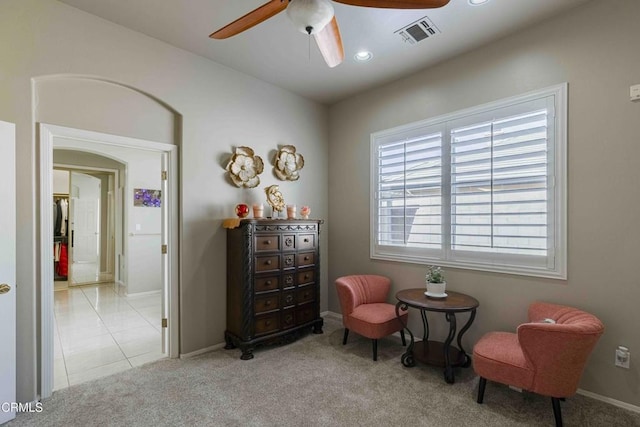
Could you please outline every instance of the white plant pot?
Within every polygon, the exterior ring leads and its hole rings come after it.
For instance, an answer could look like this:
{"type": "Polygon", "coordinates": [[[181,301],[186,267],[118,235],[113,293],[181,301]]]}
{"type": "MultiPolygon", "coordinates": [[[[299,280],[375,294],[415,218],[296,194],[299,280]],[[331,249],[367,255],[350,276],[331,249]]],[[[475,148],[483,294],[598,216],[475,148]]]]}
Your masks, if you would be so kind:
{"type": "Polygon", "coordinates": [[[427,292],[434,295],[440,295],[445,293],[446,287],[446,282],[441,283],[437,283],[427,282],[426,283],[427,292]]]}

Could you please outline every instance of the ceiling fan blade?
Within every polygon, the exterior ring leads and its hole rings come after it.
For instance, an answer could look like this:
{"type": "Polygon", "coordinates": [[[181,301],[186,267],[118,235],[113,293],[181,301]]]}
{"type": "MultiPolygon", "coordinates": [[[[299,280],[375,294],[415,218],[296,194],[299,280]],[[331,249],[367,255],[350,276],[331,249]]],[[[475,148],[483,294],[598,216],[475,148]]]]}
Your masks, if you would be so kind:
{"type": "Polygon", "coordinates": [[[319,32],[314,35],[315,40],[327,65],[332,68],[340,64],[344,59],[344,50],[340,33],[335,15],[332,20],[319,32]]]}
{"type": "Polygon", "coordinates": [[[274,16],[284,10],[285,10],[289,2],[286,0],[272,0],[267,3],[259,7],[218,30],[217,30],[208,37],[216,39],[225,39],[240,33],[274,16]]]}
{"type": "Polygon", "coordinates": [[[437,8],[445,6],[451,0],[333,0],[339,3],[356,6],[378,8],[405,9],[420,9],[437,8]]]}

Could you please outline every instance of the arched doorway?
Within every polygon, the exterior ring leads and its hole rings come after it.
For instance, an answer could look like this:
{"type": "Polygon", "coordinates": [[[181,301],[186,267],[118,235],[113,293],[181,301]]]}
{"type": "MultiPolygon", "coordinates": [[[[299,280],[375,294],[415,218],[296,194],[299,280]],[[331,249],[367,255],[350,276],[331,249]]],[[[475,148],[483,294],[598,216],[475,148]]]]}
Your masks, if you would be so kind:
{"type": "MultiPolygon", "coordinates": [[[[149,292],[132,292],[133,285],[141,282],[135,280],[137,272],[129,266],[147,265],[135,261],[137,220],[133,204],[133,194],[135,166],[142,170],[141,176],[149,175],[149,157],[156,159],[158,185],[163,196],[157,233],[158,243],[152,250],[161,257],[158,274],[162,281],[161,314],[161,347],[166,354],[173,357],[178,353],[177,330],[177,296],[178,292],[177,271],[177,174],[177,146],[76,129],[40,124],[41,171],[53,171],[53,149],[59,149],[90,153],[113,158],[126,165],[125,174],[128,178],[116,193],[122,202],[115,205],[122,209],[123,218],[119,233],[122,237],[121,257],[116,263],[117,276],[125,288],[125,297],[149,292]]],[[[43,264],[52,258],[53,236],[52,215],[41,215],[42,287],[42,389],[43,397],[50,395],[53,389],[55,350],[53,280],[52,270],[43,264]]],[[[53,195],[51,173],[44,173],[41,182],[41,207],[43,213],[48,206],[53,195]]],[[[99,289],[95,289],[95,298],[106,295],[99,289]]]]}

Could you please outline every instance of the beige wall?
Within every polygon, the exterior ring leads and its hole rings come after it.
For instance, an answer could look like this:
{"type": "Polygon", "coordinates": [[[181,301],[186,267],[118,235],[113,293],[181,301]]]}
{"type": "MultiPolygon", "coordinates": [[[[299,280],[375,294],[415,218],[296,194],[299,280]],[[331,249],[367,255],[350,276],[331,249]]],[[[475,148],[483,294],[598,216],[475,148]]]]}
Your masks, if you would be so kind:
{"type": "MultiPolygon", "coordinates": [[[[640,242],[640,104],[629,102],[629,85],[640,83],[640,57],[638,53],[640,0],[610,0],[591,2],[562,16],[404,79],[343,101],[330,109],[329,183],[331,228],[329,238],[329,281],[346,274],[368,272],[389,275],[394,281],[394,290],[423,286],[425,266],[391,262],[373,261],[369,258],[369,173],[370,133],[564,82],[569,83],[568,198],[568,281],[561,281],[451,269],[447,270],[449,288],[475,295],[480,302],[477,319],[464,340],[469,350],[482,333],[492,330],[512,330],[525,319],[527,304],[537,299],[573,305],[594,313],[604,321],[606,331],[591,357],[581,384],[582,389],[635,405],[640,405],[640,334],[636,331],[640,320],[640,276],[638,269],[640,242]],[[634,355],[630,371],[614,367],[614,350],[619,344],[628,346],[634,355]]],[[[332,284],[329,288],[329,309],[340,312],[332,284]]],[[[436,334],[444,338],[443,317],[429,317],[440,325],[436,334]]],[[[417,328],[418,317],[416,312],[410,325],[417,328]]]]}
{"type": "Polygon", "coordinates": [[[535,298],[575,305],[599,315],[608,328],[591,358],[581,388],[640,406],[640,374],[635,362],[630,370],[613,368],[613,350],[620,343],[638,353],[640,339],[634,326],[640,322],[640,280],[636,270],[640,248],[639,156],[640,104],[628,102],[629,85],[640,82],[640,58],[633,50],[640,36],[635,17],[640,16],[640,3],[635,0],[595,1],[558,18],[415,75],[334,105],[330,110],[275,87],[186,52],[50,0],[2,0],[0,8],[0,119],[17,123],[18,259],[18,398],[24,401],[35,398],[37,386],[36,334],[38,282],[36,236],[37,154],[34,123],[37,112],[50,123],[178,144],[181,158],[181,352],[186,353],[222,342],[225,314],[225,235],[219,224],[239,201],[263,200],[262,187],[279,183],[287,201],[310,204],[316,217],[331,215],[331,229],[324,224],[322,309],[339,310],[331,282],[339,275],[358,272],[377,272],[393,277],[395,289],[422,285],[424,266],[369,260],[369,133],[562,82],[569,82],[569,278],[567,282],[450,269],[448,278],[451,288],[475,295],[482,304],[465,343],[470,347],[485,330],[512,329],[524,319],[526,305],[535,298]],[[227,185],[221,165],[234,145],[250,145],[269,163],[269,152],[281,144],[294,144],[307,160],[298,183],[280,183],[266,169],[259,190],[240,190],[227,185]],[[112,105],[108,98],[123,99],[106,86],[100,102],[90,106],[73,104],[73,93],[56,89],[40,106],[34,92],[35,78],[62,74],[66,76],[93,76],[151,95],[151,102],[112,105]],[[158,128],[150,125],[167,110],[171,116],[158,128]]]}
{"type": "MultiPolygon", "coordinates": [[[[39,285],[36,202],[38,155],[35,128],[36,121],[175,144],[180,146],[180,240],[181,244],[180,317],[180,352],[188,353],[223,342],[226,306],[226,241],[221,219],[232,215],[235,204],[241,202],[265,201],[263,187],[278,183],[287,202],[311,205],[314,217],[327,218],[328,123],[327,108],[283,90],[166,44],[123,28],[52,0],[1,0],[0,9],[0,119],[17,123],[17,210],[18,398],[22,401],[34,400],[37,390],[37,313],[39,285]],[[241,190],[227,184],[222,165],[236,145],[248,145],[264,158],[266,167],[260,187],[253,190],[241,190]],[[281,183],[271,173],[270,152],[283,144],[294,144],[305,158],[305,166],[297,183],[281,183]],[[59,85],[47,85],[45,76],[61,76],[59,85]],[[98,96],[92,103],[84,102],[88,93],[98,96]]],[[[327,265],[323,269],[321,310],[327,310],[327,265]]],[[[326,261],[328,224],[325,223],[321,243],[326,261]]]]}

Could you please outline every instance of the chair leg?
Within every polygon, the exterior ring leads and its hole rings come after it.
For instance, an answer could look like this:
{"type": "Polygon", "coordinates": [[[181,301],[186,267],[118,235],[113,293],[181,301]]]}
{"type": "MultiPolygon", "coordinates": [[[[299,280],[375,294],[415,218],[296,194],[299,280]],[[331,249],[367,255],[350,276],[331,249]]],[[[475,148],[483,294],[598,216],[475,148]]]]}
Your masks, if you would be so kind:
{"type": "Polygon", "coordinates": [[[404,329],[401,329],[400,332],[402,343],[403,346],[406,346],[406,341],[405,336],[404,329]]]}
{"type": "Polygon", "coordinates": [[[373,351],[373,361],[377,361],[377,348],[378,340],[376,339],[372,339],[373,351]]]}
{"type": "Polygon", "coordinates": [[[477,399],[477,403],[482,404],[483,402],[484,394],[487,380],[485,379],[487,378],[480,377],[478,393],[477,399]]]}
{"type": "Polygon", "coordinates": [[[563,425],[561,410],[560,403],[560,399],[558,398],[553,398],[552,396],[552,403],[556,427],[562,427],[563,425]]]}
{"type": "Polygon", "coordinates": [[[343,339],[343,345],[346,345],[348,336],[349,334],[349,329],[345,328],[343,339]]]}

